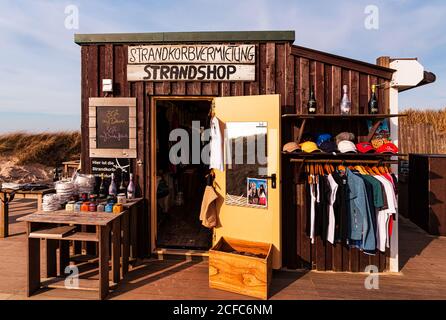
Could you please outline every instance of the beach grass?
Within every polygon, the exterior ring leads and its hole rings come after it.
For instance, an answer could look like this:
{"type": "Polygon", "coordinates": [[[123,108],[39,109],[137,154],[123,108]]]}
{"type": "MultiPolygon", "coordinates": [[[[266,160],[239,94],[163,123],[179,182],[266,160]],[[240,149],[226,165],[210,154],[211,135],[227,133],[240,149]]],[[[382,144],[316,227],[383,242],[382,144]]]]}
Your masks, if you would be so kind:
{"type": "Polygon", "coordinates": [[[44,133],[36,133],[16,132],[0,135],[0,157],[5,158],[12,158],[17,159],[17,164],[22,165],[26,164],[37,163],[49,166],[53,166],[60,165],[62,161],[76,160],[80,158],[81,148],[81,133],[76,131],[44,133]]]}

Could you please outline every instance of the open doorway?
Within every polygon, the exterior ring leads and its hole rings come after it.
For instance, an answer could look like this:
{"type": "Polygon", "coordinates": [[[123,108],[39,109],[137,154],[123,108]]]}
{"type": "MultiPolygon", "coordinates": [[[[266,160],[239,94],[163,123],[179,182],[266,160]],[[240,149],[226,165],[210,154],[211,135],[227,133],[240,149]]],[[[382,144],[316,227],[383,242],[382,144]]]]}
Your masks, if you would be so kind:
{"type": "Polygon", "coordinates": [[[198,147],[201,156],[201,150],[208,143],[201,139],[204,130],[209,127],[209,113],[211,106],[211,100],[171,100],[161,99],[155,100],[156,118],[156,130],[155,134],[156,146],[156,229],[156,248],[179,249],[208,250],[212,244],[212,230],[205,228],[199,219],[201,204],[206,184],[206,176],[209,172],[209,165],[204,163],[196,154],[198,147]],[[182,156],[180,163],[172,163],[169,154],[178,141],[169,141],[169,134],[175,129],[183,135],[181,141],[184,146],[184,136],[189,146],[188,150],[187,161],[184,161],[185,157],[181,152],[174,154],[182,156]]]}

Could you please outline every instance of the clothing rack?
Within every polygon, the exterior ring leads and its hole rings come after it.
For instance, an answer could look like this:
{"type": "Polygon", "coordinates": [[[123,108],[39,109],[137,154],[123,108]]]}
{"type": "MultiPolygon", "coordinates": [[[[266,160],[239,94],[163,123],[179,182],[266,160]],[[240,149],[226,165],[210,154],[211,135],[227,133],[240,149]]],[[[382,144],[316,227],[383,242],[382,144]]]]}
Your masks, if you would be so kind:
{"type": "Polygon", "coordinates": [[[305,159],[301,158],[299,159],[290,159],[290,162],[299,163],[335,163],[340,164],[355,163],[359,164],[363,163],[374,164],[398,164],[398,160],[385,160],[379,159],[369,160],[371,159],[364,160],[356,159],[358,160],[344,159],[305,159]]]}

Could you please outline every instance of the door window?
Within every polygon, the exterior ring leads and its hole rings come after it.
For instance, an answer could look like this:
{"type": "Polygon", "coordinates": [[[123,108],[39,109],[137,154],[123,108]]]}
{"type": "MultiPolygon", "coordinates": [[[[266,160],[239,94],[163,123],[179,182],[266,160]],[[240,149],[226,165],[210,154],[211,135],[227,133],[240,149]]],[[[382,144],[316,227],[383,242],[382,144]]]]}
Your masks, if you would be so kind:
{"type": "Polygon", "coordinates": [[[262,208],[267,208],[268,204],[268,184],[266,179],[267,171],[267,122],[226,122],[226,129],[225,149],[226,159],[226,190],[225,203],[229,205],[262,208]]]}

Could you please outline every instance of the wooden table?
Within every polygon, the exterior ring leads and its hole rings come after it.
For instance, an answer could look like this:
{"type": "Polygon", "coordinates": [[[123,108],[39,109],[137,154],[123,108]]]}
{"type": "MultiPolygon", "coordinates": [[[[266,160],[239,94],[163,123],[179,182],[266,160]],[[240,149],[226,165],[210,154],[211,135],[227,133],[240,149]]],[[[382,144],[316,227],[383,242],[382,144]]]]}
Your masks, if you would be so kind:
{"type": "MultiPolygon", "coordinates": [[[[64,284],[65,267],[69,265],[69,241],[86,241],[98,243],[99,251],[99,289],[99,299],[104,299],[109,293],[109,266],[110,232],[111,234],[111,256],[113,281],[116,285],[120,281],[121,231],[121,217],[127,216],[127,210],[119,214],[100,212],[69,212],[60,210],[51,212],[37,212],[18,219],[20,221],[25,221],[27,225],[27,297],[31,295],[41,288],[40,267],[40,239],[45,239],[47,244],[46,256],[47,270],[47,278],[57,277],[51,282],[64,284]],[[79,231],[79,226],[94,226],[97,232],[85,232],[79,231]],[[57,275],[56,250],[59,249],[59,279],[57,275]],[[73,226],[78,227],[70,231],[73,226]]],[[[128,257],[123,256],[123,266],[128,264],[128,257]]],[[[87,289],[82,286],[77,289],[87,289]]]]}
{"type": "Polygon", "coordinates": [[[43,196],[51,193],[55,193],[55,189],[46,189],[30,191],[19,190],[5,189],[1,189],[0,192],[0,238],[5,238],[9,236],[9,199],[12,193],[14,193],[14,199],[33,199],[37,200],[37,206],[39,212],[41,209],[43,196]]]}

